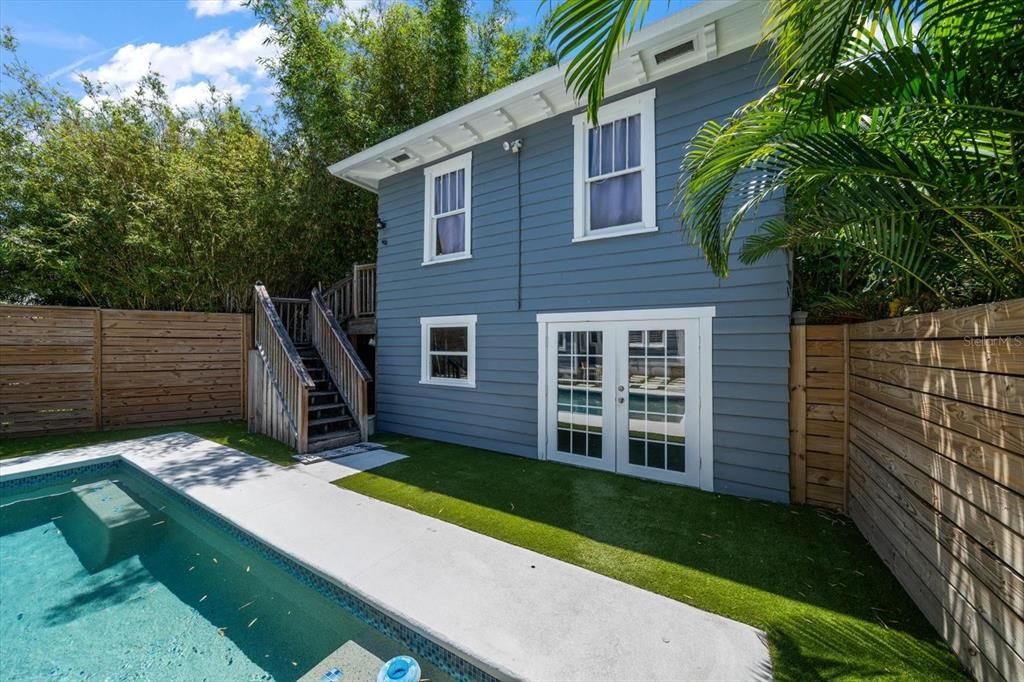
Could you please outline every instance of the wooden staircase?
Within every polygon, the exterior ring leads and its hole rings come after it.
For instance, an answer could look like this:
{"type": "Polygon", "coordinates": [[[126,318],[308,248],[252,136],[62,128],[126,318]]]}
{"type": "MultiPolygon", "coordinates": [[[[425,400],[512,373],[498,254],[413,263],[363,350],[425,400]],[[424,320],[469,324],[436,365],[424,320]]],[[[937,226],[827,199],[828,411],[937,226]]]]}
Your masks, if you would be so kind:
{"type": "Polygon", "coordinates": [[[338,304],[329,306],[318,288],[312,290],[309,299],[291,298],[271,298],[264,286],[258,282],[255,287],[254,338],[255,349],[250,351],[249,372],[249,430],[265,434],[292,446],[299,453],[322,451],[366,440],[369,431],[368,386],[373,377],[358,355],[331,308],[338,304]]]}
{"type": "Polygon", "coordinates": [[[308,393],[307,452],[314,452],[341,447],[362,441],[359,426],[345,403],[339,390],[330,377],[319,354],[313,344],[295,346],[305,368],[316,385],[313,390],[308,393]]]}

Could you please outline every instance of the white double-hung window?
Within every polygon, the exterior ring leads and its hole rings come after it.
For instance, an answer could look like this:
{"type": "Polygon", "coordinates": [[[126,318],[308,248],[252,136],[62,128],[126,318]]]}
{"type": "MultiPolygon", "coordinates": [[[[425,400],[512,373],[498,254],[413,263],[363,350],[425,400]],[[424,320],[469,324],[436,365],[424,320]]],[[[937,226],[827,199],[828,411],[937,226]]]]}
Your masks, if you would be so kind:
{"type": "Polygon", "coordinates": [[[469,258],[471,254],[471,185],[472,153],[470,152],[424,169],[425,185],[424,265],[434,263],[469,258]]]}
{"type": "Polygon", "coordinates": [[[475,339],[476,315],[429,317],[421,318],[421,383],[474,388],[476,371],[475,364],[476,356],[475,339]]]}
{"type": "Polygon", "coordinates": [[[655,91],[652,89],[601,107],[598,113],[598,125],[590,125],[584,112],[574,117],[574,241],[656,231],[654,105],[655,91]]]}

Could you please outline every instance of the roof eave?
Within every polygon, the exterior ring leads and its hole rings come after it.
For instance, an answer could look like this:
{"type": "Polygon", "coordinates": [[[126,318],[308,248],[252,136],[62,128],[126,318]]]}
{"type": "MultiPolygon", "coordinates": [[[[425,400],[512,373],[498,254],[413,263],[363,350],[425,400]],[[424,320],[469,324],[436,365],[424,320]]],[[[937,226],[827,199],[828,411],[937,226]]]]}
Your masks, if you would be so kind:
{"type": "MultiPolygon", "coordinates": [[[[482,142],[580,107],[580,103],[565,91],[563,65],[556,65],[496,91],[328,166],[331,173],[360,187],[376,193],[381,180],[458,152],[482,142]],[[523,102],[534,102],[538,113],[523,120],[521,114],[523,102]],[[410,160],[396,163],[392,158],[403,152],[410,153],[410,160]],[[521,120],[516,122],[506,110],[511,108],[521,120]],[[479,132],[482,123],[487,123],[485,134],[479,132]],[[450,143],[453,135],[458,135],[458,142],[450,143]],[[422,151],[429,142],[430,154],[422,151]]],[[[637,32],[622,49],[613,64],[612,73],[625,74],[636,72],[636,82],[620,82],[609,86],[608,97],[629,89],[699,65],[724,54],[719,48],[723,41],[719,20],[749,12],[754,5],[747,0],[707,0],[670,16],[637,32]],[[645,52],[661,50],[671,40],[683,40],[692,36],[699,50],[679,68],[656,66],[645,52]]],[[[755,33],[730,42],[730,51],[755,44],[760,37],[760,20],[755,33]]]]}

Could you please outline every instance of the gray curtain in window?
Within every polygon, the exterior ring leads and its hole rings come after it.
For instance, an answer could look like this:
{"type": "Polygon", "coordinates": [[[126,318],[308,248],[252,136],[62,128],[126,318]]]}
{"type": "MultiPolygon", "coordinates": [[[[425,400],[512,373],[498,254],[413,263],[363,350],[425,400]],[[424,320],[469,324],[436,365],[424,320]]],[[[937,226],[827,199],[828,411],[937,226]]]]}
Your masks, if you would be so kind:
{"type": "Polygon", "coordinates": [[[642,218],[641,183],[641,172],[636,172],[590,183],[590,229],[598,229],[641,222],[642,218]]]}
{"type": "Polygon", "coordinates": [[[437,254],[442,255],[461,252],[465,250],[465,213],[458,214],[441,218],[436,221],[437,249],[437,254]]]}

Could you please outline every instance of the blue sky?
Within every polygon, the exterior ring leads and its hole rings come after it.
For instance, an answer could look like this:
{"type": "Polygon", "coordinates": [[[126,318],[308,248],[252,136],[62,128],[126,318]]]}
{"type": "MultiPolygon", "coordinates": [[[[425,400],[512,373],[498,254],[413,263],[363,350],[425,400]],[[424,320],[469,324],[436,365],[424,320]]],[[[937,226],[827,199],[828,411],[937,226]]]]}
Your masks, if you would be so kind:
{"type": "MultiPolygon", "coordinates": [[[[240,6],[240,0],[0,0],[0,24],[12,27],[19,42],[19,54],[38,73],[78,94],[77,76],[78,72],[129,91],[150,67],[162,75],[173,103],[186,107],[205,97],[209,83],[230,94],[246,108],[269,107],[273,101],[272,85],[258,59],[273,55],[273,48],[263,44],[270,31],[260,25],[249,10],[240,6]]],[[[538,0],[510,0],[521,26],[538,22],[538,0]]],[[[652,1],[647,22],[649,23],[690,2],[652,1]]],[[[349,7],[366,5],[366,0],[350,0],[349,7]]],[[[481,10],[489,6],[489,0],[476,3],[481,10]]]]}

